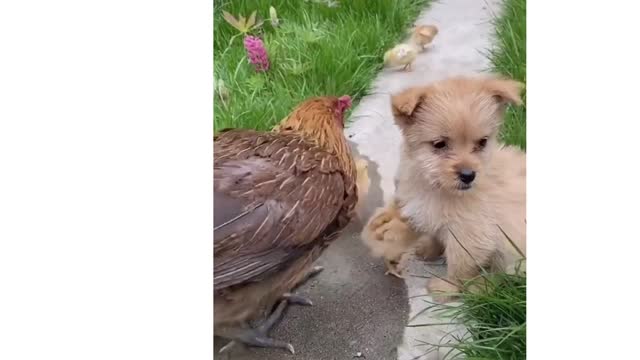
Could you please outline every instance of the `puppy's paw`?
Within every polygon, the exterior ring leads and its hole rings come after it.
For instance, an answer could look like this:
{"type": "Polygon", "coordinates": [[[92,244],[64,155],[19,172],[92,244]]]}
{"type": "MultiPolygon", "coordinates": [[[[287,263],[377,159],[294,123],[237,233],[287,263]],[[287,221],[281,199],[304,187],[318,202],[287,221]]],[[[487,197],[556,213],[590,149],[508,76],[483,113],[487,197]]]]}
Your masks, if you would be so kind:
{"type": "Polygon", "coordinates": [[[433,278],[428,282],[427,288],[434,301],[440,303],[444,303],[452,301],[456,299],[459,288],[455,285],[449,282],[439,278],[433,278]]]}

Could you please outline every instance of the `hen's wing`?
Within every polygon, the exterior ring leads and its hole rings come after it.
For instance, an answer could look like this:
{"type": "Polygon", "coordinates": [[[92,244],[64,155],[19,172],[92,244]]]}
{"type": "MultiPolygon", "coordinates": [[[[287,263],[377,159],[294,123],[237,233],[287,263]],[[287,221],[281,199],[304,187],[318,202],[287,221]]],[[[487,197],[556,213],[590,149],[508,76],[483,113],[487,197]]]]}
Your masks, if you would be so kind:
{"type": "Polygon", "coordinates": [[[338,165],[337,158],[293,135],[237,130],[219,134],[214,145],[214,194],[215,198],[214,223],[214,290],[245,283],[260,281],[285,268],[293,261],[303,255],[332,233],[336,233],[344,225],[335,223],[345,201],[345,179],[338,165]]]}

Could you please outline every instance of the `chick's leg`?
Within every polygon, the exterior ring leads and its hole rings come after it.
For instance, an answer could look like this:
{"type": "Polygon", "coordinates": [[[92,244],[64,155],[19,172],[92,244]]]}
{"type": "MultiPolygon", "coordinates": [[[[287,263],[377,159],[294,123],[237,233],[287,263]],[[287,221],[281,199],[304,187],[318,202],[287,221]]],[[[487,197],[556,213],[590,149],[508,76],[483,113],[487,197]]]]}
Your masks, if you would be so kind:
{"type": "Polygon", "coordinates": [[[385,275],[391,275],[401,279],[402,279],[406,278],[401,274],[401,270],[398,267],[398,262],[387,259],[384,260],[387,271],[386,270],[385,275]]]}

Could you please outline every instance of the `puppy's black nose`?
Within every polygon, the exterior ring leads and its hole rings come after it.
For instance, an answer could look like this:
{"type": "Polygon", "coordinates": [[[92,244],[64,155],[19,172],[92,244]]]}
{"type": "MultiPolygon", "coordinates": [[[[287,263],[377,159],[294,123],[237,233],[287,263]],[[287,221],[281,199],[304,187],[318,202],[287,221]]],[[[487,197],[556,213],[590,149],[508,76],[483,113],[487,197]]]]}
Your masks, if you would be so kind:
{"type": "Polygon", "coordinates": [[[461,181],[466,184],[470,184],[474,180],[476,175],[475,171],[474,171],[470,169],[463,169],[458,172],[458,176],[460,180],[461,181]]]}

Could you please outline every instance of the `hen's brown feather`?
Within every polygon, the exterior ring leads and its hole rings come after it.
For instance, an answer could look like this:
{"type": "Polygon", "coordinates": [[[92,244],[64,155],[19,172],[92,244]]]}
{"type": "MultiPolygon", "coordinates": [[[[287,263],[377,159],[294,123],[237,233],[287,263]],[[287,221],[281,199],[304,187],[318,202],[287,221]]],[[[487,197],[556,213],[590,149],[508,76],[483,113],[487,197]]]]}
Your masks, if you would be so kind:
{"type": "Polygon", "coordinates": [[[214,194],[215,198],[214,265],[214,287],[216,291],[239,285],[261,281],[285,269],[293,262],[317,247],[325,246],[349,222],[357,200],[356,186],[352,174],[345,174],[336,156],[294,133],[263,133],[250,130],[230,130],[216,136],[214,144],[214,194]]]}

